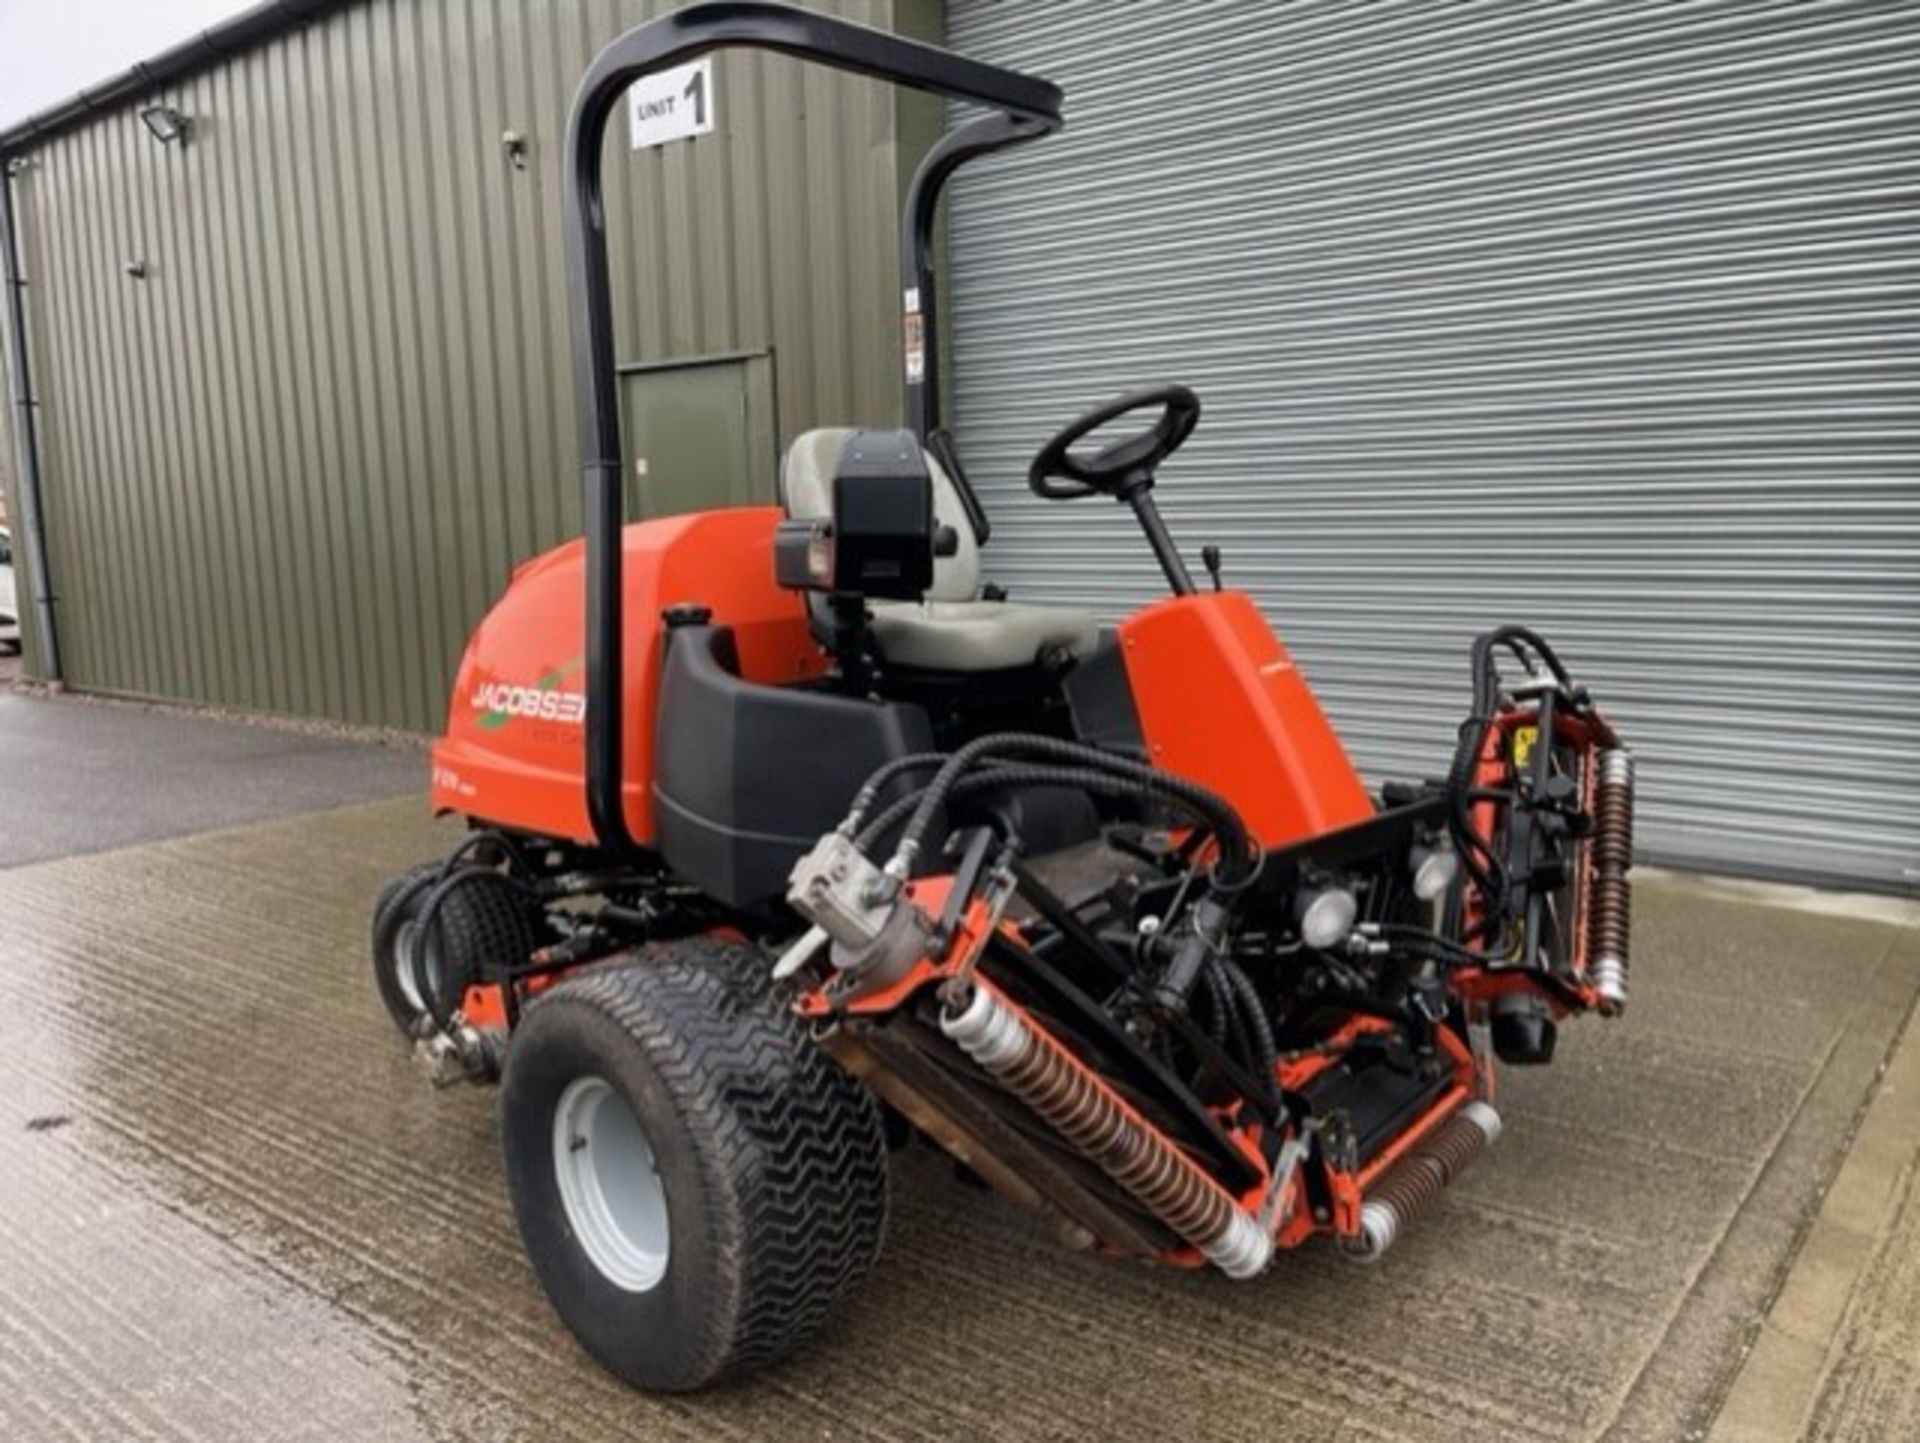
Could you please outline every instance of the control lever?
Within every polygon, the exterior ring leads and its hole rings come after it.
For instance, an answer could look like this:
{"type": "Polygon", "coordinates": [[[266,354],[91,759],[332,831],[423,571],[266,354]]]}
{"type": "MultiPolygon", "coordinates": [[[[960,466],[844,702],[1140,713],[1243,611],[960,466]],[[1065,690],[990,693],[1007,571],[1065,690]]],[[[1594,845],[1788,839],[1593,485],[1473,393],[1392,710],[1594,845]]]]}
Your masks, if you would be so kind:
{"type": "Polygon", "coordinates": [[[1220,546],[1208,544],[1202,547],[1202,556],[1203,564],[1212,581],[1214,592],[1222,591],[1222,552],[1220,546]]]}

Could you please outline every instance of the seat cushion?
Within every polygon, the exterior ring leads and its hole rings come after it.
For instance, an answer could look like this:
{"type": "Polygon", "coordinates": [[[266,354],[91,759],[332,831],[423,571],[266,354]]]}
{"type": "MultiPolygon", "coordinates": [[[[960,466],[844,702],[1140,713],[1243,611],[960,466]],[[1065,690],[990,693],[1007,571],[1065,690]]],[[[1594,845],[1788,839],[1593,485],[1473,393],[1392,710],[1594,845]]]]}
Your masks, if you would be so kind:
{"type": "Polygon", "coordinates": [[[1078,658],[1092,653],[1098,645],[1098,625],[1091,613],[1072,608],[987,600],[922,602],[870,602],[873,637],[882,658],[895,665],[931,670],[978,672],[1013,669],[1033,665],[1044,651],[1059,648],[1078,658]]]}

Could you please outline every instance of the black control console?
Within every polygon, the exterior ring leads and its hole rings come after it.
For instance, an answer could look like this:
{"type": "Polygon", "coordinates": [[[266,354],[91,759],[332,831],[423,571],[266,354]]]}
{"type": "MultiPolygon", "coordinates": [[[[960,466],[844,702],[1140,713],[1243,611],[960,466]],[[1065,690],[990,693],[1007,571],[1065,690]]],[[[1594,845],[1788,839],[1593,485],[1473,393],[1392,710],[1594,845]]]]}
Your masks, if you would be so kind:
{"type": "Polygon", "coordinates": [[[932,480],[924,454],[912,431],[859,431],[847,442],[834,476],[832,517],[785,520],[776,534],[776,577],[784,587],[879,599],[918,599],[930,588],[940,528],[935,515],[932,480]]]}

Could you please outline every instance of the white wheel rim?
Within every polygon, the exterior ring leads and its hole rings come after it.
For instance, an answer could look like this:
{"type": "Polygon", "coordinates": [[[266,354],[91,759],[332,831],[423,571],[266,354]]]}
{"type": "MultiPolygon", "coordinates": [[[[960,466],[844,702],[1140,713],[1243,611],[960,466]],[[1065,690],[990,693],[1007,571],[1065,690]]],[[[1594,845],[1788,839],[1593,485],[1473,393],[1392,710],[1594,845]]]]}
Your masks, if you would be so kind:
{"type": "Polygon", "coordinates": [[[553,1156],[558,1189],[569,1225],[593,1264],[609,1282],[627,1292],[645,1292],[657,1285],[665,1274],[669,1255],[670,1223],[665,1192],[651,1145],[627,1101],[602,1079],[590,1076],[577,1079],[563,1091],[553,1120],[553,1156]]]}
{"type": "Polygon", "coordinates": [[[416,1015],[425,1015],[428,1011],[426,999],[427,989],[422,986],[423,973],[437,991],[442,973],[437,947],[430,947],[417,921],[409,919],[400,923],[395,940],[395,981],[404,999],[416,1015]]]}

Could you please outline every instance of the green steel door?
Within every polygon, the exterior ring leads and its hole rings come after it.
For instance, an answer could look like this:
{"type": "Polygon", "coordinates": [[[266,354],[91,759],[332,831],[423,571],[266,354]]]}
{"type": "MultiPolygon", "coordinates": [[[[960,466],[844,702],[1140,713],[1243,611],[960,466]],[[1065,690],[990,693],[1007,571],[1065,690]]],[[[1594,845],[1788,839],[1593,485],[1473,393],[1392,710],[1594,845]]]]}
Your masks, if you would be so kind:
{"type": "Polygon", "coordinates": [[[622,376],[623,438],[627,459],[629,516],[647,518],[764,503],[776,500],[776,439],[770,359],[763,355],[625,368],[622,376]]]}

